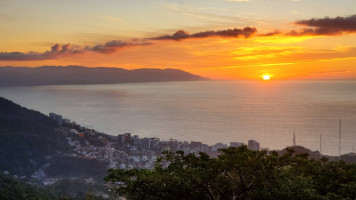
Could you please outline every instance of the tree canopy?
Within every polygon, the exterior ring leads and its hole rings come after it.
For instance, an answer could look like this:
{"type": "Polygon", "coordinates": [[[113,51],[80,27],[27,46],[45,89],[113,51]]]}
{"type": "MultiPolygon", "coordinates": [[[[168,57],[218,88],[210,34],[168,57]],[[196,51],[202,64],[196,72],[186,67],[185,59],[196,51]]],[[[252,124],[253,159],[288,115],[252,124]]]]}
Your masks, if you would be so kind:
{"type": "Polygon", "coordinates": [[[198,155],[192,154],[185,155],[180,151],[175,152],[165,151],[162,157],[158,159],[154,169],[110,169],[106,180],[112,184],[112,190],[117,197],[122,196],[132,200],[141,199],[171,199],[223,200],[284,199],[288,200],[299,199],[307,200],[312,199],[328,200],[335,199],[348,199],[352,200],[356,198],[356,165],[347,164],[343,162],[331,162],[326,159],[317,160],[309,159],[307,154],[300,154],[293,157],[293,149],[289,149],[287,153],[281,156],[276,152],[258,151],[252,151],[244,147],[221,149],[221,154],[216,158],[212,158],[202,152],[198,155]]]}

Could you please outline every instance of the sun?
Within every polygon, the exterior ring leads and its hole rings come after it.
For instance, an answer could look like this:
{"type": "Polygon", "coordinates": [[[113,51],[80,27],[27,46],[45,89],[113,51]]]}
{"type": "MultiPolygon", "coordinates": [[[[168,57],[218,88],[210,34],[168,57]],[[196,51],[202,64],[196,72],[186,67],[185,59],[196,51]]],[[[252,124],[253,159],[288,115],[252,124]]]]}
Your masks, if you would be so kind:
{"type": "Polygon", "coordinates": [[[270,80],[271,76],[272,75],[267,74],[263,74],[265,75],[262,75],[262,79],[265,80],[270,80]]]}

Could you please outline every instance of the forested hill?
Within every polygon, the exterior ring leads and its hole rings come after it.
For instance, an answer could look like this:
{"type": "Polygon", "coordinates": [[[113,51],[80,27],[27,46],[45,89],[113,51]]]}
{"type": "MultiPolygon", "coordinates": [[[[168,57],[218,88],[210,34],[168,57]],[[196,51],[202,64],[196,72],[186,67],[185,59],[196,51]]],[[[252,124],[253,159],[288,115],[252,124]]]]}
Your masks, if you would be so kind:
{"type": "Polygon", "coordinates": [[[103,177],[105,176],[107,163],[103,161],[64,156],[73,149],[68,144],[66,136],[57,131],[60,128],[56,121],[39,112],[22,107],[4,98],[0,97],[0,172],[8,171],[11,175],[23,176],[29,178],[35,173],[41,171],[46,174],[46,177],[78,177],[85,178],[92,177],[98,181],[102,181],[103,177]]]}
{"type": "Polygon", "coordinates": [[[207,79],[178,69],[164,69],[150,68],[130,70],[119,68],[111,68],[101,67],[93,68],[78,66],[44,66],[35,68],[27,67],[0,67],[0,86],[22,86],[45,85],[57,85],[80,84],[104,84],[127,83],[152,82],[181,81],[190,81],[205,80],[207,79]]]}
{"type": "Polygon", "coordinates": [[[55,133],[54,129],[58,127],[58,124],[53,120],[44,115],[39,112],[27,109],[1,97],[0,98],[0,170],[2,171],[6,170],[10,171],[14,174],[23,175],[27,175],[32,173],[42,165],[45,163],[46,156],[53,155],[60,151],[65,151],[66,147],[67,147],[64,136],[59,134],[55,133]]]}

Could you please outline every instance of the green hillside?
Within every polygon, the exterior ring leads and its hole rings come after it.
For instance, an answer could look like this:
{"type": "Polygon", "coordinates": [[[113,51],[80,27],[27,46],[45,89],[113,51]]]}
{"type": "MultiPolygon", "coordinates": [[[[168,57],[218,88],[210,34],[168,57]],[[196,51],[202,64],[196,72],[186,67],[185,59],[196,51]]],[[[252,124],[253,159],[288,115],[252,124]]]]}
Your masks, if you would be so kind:
{"type": "Polygon", "coordinates": [[[45,163],[48,157],[67,150],[68,148],[64,136],[55,132],[54,129],[58,127],[58,125],[55,121],[40,113],[20,106],[10,101],[0,97],[0,171],[8,170],[12,174],[16,174],[20,176],[27,175],[32,173],[45,163]]]}

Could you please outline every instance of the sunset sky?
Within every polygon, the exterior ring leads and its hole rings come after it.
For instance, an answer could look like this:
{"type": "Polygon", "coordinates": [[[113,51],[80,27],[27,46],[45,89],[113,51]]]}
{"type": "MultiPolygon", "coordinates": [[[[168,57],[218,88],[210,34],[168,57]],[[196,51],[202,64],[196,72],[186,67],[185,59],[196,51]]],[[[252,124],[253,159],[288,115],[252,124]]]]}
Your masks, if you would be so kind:
{"type": "Polygon", "coordinates": [[[117,67],[129,69],[144,68],[176,68],[214,79],[258,79],[264,74],[271,74],[273,79],[345,79],[356,78],[356,0],[350,0],[99,0],[30,0],[0,0],[0,66],[11,66],[78,65],[92,67],[117,67]]]}

